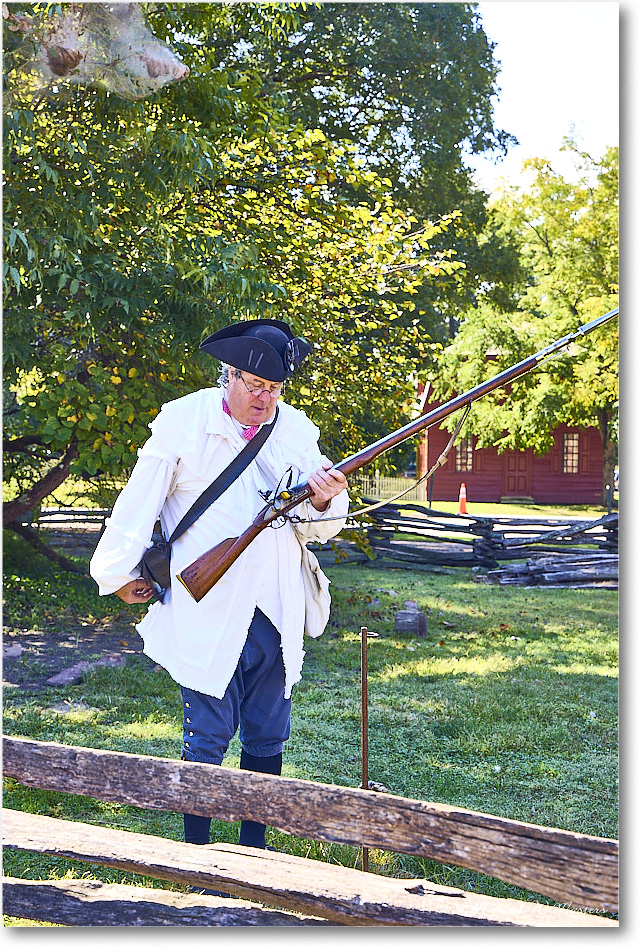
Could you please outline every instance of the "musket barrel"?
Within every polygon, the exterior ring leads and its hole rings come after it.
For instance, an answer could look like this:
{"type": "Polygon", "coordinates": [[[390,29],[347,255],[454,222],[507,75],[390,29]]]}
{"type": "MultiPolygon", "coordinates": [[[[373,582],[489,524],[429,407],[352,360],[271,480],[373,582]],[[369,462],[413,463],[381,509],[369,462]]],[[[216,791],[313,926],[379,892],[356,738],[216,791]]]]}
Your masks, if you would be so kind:
{"type": "Polygon", "coordinates": [[[453,398],[447,402],[412,421],[401,428],[338,463],[335,468],[347,475],[368,463],[378,455],[410,438],[419,432],[436,424],[457,410],[528,373],[543,360],[581,336],[608,321],[619,312],[619,307],[585,324],[574,332],[556,341],[535,354],[506,369],[490,379],[453,398]]]}
{"type": "Polygon", "coordinates": [[[619,313],[619,308],[615,308],[607,313],[583,325],[573,332],[546,347],[537,353],[534,358],[539,362],[547,358],[553,353],[566,346],[578,338],[590,332],[605,323],[619,313]]]}
{"type": "MultiPolygon", "coordinates": [[[[347,475],[368,464],[382,453],[441,421],[454,412],[524,375],[553,354],[578,338],[602,325],[619,313],[619,307],[585,324],[578,329],[477,386],[424,414],[401,428],[343,460],[334,467],[347,475]]],[[[229,539],[219,546],[208,551],[182,571],[178,576],[195,600],[200,600],[210,589],[257,534],[273,520],[292,509],[313,493],[307,483],[301,483],[280,493],[278,497],[284,504],[269,505],[239,539],[229,539]]]]}

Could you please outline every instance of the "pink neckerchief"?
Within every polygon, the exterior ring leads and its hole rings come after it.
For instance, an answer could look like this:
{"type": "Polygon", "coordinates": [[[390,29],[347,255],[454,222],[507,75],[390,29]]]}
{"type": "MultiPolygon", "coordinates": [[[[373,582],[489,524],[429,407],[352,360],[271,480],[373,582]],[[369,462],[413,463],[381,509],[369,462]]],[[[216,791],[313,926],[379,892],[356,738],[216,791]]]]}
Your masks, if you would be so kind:
{"type": "MultiPolygon", "coordinates": [[[[259,425],[252,425],[250,426],[242,426],[243,430],[242,434],[244,439],[249,441],[255,436],[259,429],[259,425]]],[[[232,418],[233,418],[227,402],[224,396],[223,399],[223,408],[225,413],[232,418]]]]}

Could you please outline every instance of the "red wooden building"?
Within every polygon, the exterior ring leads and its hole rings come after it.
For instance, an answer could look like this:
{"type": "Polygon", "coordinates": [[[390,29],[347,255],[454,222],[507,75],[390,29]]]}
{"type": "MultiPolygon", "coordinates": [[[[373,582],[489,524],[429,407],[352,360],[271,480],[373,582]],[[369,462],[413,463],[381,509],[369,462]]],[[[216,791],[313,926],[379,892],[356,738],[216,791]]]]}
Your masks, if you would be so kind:
{"type": "MultiPolygon", "coordinates": [[[[499,453],[495,447],[476,448],[476,438],[460,438],[449,454],[447,462],[436,471],[426,488],[427,495],[433,502],[458,500],[461,483],[465,484],[468,503],[522,500],[543,504],[600,504],[603,473],[603,455],[602,442],[597,428],[568,427],[563,425],[554,430],[554,446],[546,454],[537,454],[531,449],[499,453]]],[[[427,430],[419,444],[417,478],[430,468],[447,445],[451,434],[445,429],[434,427],[427,430]]],[[[424,404],[423,412],[432,408],[429,400],[424,404]]]]}

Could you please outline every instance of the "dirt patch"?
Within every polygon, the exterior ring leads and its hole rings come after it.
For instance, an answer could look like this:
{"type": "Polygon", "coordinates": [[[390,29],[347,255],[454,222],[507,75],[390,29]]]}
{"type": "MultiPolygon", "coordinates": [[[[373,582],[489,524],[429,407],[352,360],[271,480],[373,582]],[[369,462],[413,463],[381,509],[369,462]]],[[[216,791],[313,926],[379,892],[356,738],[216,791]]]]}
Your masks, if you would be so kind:
{"type": "MultiPolygon", "coordinates": [[[[141,657],[153,668],[157,665],[142,654],[143,642],[134,626],[144,616],[144,612],[122,605],[123,609],[109,617],[92,623],[73,615],[65,615],[64,621],[58,620],[45,621],[40,629],[3,628],[3,688],[18,687],[25,693],[57,685],[47,681],[51,678],[75,668],[81,678],[97,665],[122,666],[132,657],[141,657]]],[[[67,556],[90,557],[98,541],[99,533],[93,525],[78,528],[71,524],[47,532],[47,542],[54,550],[67,556]]],[[[71,674],[66,678],[69,683],[80,681],[71,674]]]]}
{"type": "Polygon", "coordinates": [[[3,687],[19,687],[25,690],[39,689],[48,686],[47,680],[54,675],[82,664],[95,664],[108,658],[111,665],[122,665],[129,657],[142,656],[143,642],[133,625],[138,618],[125,616],[118,620],[93,624],[82,622],[72,623],[63,630],[54,628],[50,629],[21,631],[4,629],[3,638],[3,687]]]}

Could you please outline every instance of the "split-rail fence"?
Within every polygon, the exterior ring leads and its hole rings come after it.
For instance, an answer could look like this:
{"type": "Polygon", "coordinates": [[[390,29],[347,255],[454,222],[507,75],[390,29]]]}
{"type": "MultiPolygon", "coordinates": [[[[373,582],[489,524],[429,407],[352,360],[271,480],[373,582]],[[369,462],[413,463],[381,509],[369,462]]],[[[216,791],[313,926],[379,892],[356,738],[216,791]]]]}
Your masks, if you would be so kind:
{"type": "Polygon", "coordinates": [[[200,846],[107,827],[96,823],[84,823],[5,809],[3,817],[4,848],[36,852],[126,871],[183,886],[183,891],[87,880],[3,880],[4,913],[19,918],[77,926],[434,926],[617,927],[618,892],[618,842],[612,840],[506,819],[443,804],[427,803],[367,789],[355,789],[178,760],[63,745],[5,736],[3,754],[4,774],[27,786],[144,808],[213,816],[225,821],[258,820],[293,835],[368,849],[383,849],[474,870],[543,896],[557,903],[492,897],[419,879],[396,878],[297,856],[225,844],[200,846]],[[235,898],[192,892],[216,888],[235,898]]]}
{"type": "MultiPolygon", "coordinates": [[[[434,571],[437,567],[467,567],[476,569],[478,579],[491,583],[618,588],[618,513],[612,513],[596,519],[568,518],[484,516],[469,514],[455,514],[405,502],[386,504],[372,512],[360,522],[359,529],[367,542],[365,549],[352,542],[339,541],[335,546],[345,562],[370,562],[372,566],[434,571]],[[502,562],[519,562],[506,565],[502,562]]],[[[323,563],[331,561],[334,555],[325,547],[316,551],[323,563]]]]}
{"type": "MultiPolygon", "coordinates": [[[[619,575],[618,538],[618,515],[616,511],[597,519],[490,516],[449,513],[407,501],[388,503],[351,526],[361,532],[368,545],[364,547],[342,537],[332,545],[318,546],[317,553],[322,563],[331,563],[339,557],[344,562],[369,562],[378,568],[393,567],[432,571],[441,567],[467,567],[476,569],[476,579],[496,584],[617,588],[619,575]]],[[[56,550],[85,555],[92,551],[109,510],[59,507],[40,509],[19,528],[28,534],[33,543],[37,528],[46,528],[56,550]]]]}

